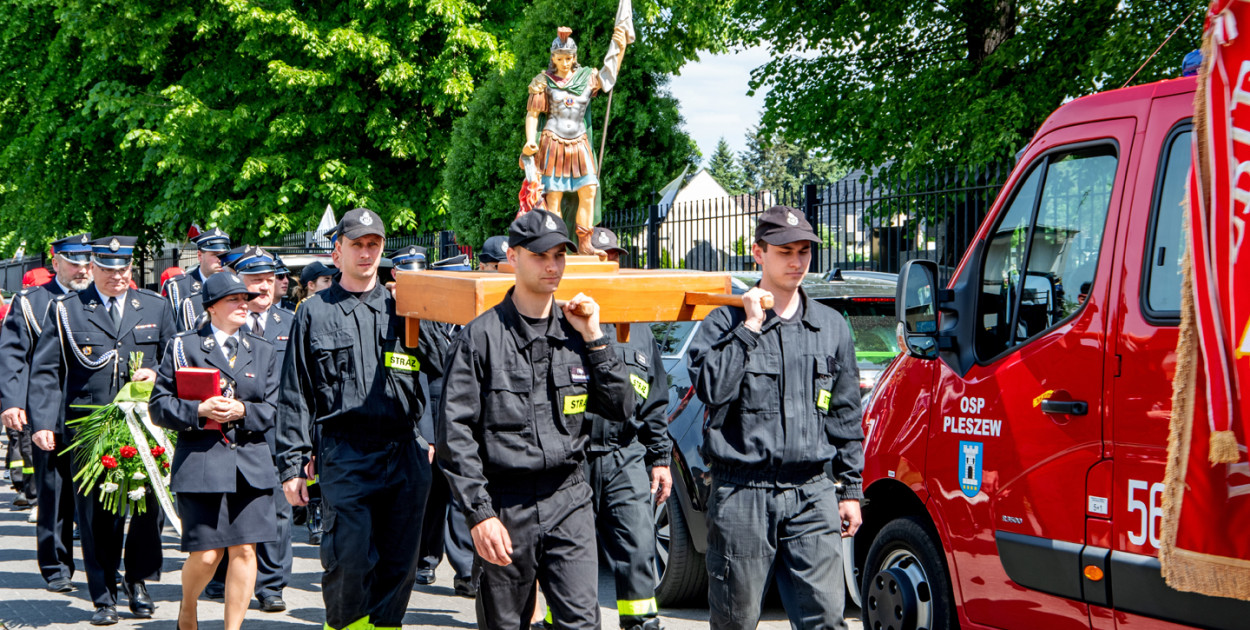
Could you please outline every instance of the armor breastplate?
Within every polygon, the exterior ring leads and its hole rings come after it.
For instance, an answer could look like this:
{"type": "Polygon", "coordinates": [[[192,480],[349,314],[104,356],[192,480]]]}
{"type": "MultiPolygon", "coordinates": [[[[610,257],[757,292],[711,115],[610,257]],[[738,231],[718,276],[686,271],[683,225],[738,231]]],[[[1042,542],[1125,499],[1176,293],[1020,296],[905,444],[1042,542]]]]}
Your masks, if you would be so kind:
{"type": "Polygon", "coordinates": [[[584,122],[584,118],[591,99],[592,90],[588,89],[578,96],[566,91],[548,86],[549,107],[548,116],[544,129],[552,132],[559,137],[571,140],[584,136],[587,132],[584,122]]]}

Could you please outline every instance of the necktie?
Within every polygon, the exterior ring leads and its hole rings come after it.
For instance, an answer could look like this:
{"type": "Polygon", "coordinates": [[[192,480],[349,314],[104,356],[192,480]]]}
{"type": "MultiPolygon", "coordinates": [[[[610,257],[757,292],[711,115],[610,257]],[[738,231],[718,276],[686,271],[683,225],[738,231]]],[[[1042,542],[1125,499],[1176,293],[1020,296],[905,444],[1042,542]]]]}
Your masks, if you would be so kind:
{"type": "Polygon", "coordinates": [[[232,336],[226,339],[223,344],[230,367],[233,368],[238,352],[237,354],[238,340],[232,336]]]}
{"type": "Polygon", "coordinates": [[[109,299],[109,304],[107,309],[113,323],[115,332],[119,331],[121,322],[120,309],[116,297],[109,299]]]}
{"type": "Polygon", "coordinates": [[[252,333],[263,337],[264,331],[261,321],[261,314],[257,313],[250,313],[251,323],[250,328],[252,333]]]}

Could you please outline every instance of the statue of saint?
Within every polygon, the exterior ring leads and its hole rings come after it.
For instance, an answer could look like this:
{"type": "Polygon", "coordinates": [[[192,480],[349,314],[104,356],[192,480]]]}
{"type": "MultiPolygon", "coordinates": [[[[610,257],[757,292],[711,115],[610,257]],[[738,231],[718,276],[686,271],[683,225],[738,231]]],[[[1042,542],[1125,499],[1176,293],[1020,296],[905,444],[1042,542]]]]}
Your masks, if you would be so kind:
{"type": "Polygon", "coordinates": [[[561,27],[551,46],[551,63],[546,71],[537,75],[529,85],[525,125],[526,143],[522,149],[521,163],[527,172],[527,185],[522,192],[522,212],[544,200],[546,209],[559,214],[564,193],[575,192],[579,200],[574,221],[578,238],[578,254],[607,256],[592,246],[591,237],[596,221],[596,199],[599,181],[592,136],[590,101],[598,92],[609,92],[614,86],[630,33],[627,27],[617,24],[603,70],[581,67],[577,62],[577,47],[569,27],[561,27]]]}

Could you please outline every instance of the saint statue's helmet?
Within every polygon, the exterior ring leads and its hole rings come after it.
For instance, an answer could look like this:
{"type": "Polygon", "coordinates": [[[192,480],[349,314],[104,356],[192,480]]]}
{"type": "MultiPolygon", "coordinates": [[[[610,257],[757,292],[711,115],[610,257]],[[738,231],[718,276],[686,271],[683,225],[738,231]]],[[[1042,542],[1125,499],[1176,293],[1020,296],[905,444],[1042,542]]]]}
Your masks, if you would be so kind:
{"type": "Polygon", "coordinates": [[[558,27],[558,37],[552,41],[550,51],[553,55],[558,52],[573,55],[577,55],[577,47],[576,42],[571,38],[572,29],[568,27],[558,27]]]}

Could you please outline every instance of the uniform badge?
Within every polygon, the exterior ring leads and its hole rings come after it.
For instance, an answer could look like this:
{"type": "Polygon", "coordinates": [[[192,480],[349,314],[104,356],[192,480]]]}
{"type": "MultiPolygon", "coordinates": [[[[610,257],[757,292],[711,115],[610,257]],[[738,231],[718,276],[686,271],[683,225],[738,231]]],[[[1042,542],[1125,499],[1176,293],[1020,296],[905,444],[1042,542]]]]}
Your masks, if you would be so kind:
{"type": "Polygon", "coordinates": [[[110,242],[108,247],[111,252],[115,252],[119,251],[120,247],[119,241],[114,237],[110,242]]]}
{"type": "Polygon", "coordinates": [[[792,213],[787,213],[787,223],[792,226],[796,226],[800,223],[796,215],[792,213]]]}
{"type": "Polygon", "coordinates": [[[281,318],[279,314],[275,312],[272,315],[275,322],[280,322],[281,318]]]}
{"type": "Polygon", "coordinates": [[[248,378],[255,378],[255,374],[251,373],[244,373],[244,376],[248,378]]]}
{"type": "Polygon", "coordinates": [[[88,239],[86,235],[84,234],[81,238],[80,243],[82,244],[86,244],[88,243],[88,239]]]}
{"type": "Polygon", "coordinates": [[[557,227],[553,219],[549,215],[546,219],[545,225],[546,229],[551,230],[556,230],[557,227]]]}
{"type": "Polygon", "coordinates": [[[85,347],[81,349],[84,356],[90,356],[92,353],[92,347],[88,346],[85,347]]]}
{"type": "Polygon", "coordinates": [[[131,302],[132,307],[136,308],[140,308],[140,303],[138,299],[132,299],[131,302]]]}
{"type": "Polygon", "coordinates": [[[250,350],[250,343],[245,339],[247,338],[240,338],[241,343],[244,348],[250,350]]]}
{"type": "Polygon", "coordinates": [[[200,291],[202,285],[198,282],[193,282],[191,286],[192,290],[196,292],[200,291]]]}
{"type": "Polygon", "coordinates": [[[214,228],[214,236],[222,236],[222,231],[218,228],[214,228]]]}
{"type": "Polygon", "coordinates": [[[579,366],[570,367],[570,376],[573,383],[587,383],[589,380],[588,375],[584,367],[579,366]]]}
{"type": "Polygon", "coordinates": [[[371,217],[368,213],[362,213],[360,220],[359,219],[360,224],[367,226],[372,225],[373,221],[371,217]]]}
{"type": "Polygon", "coordinates": [[[220,378],[219,381],[219,388],[224,392],[228,387],[228,381],[224,378],[220,378]]]}
{"type": "Polygon", "coordinates": [[[960,441],[959,468],[961,476],[960,485],[961,489],[965,495],[971,498],[977,496],[981,489],[983,458],[983,446],[982,442],[960,441]]]}
{"type": "Polygon", "coordinates": [[[648,365],[648,359],[645,353],[640,352],[636,352],[636,356],[635,357],[638,364],[645,367],[648,365]]]}
{"type": "Polygon", "coordinates": [[[215,346],[215,340],[211,337],[207,337],[204,342],[205,347],[210,350],[215,346]]]}
{"type": "Polygon", "coordinates": [[[565,107],[568,108],[572,108],[574,104],[574,99],[571,97],[566,97],[563,102],[565,107]]]}
{"type": "Polygon", "coordinates": [[[602,244],[609,244],[609,238],[606,232],[601,232],[598,240],[602,244]]]}

